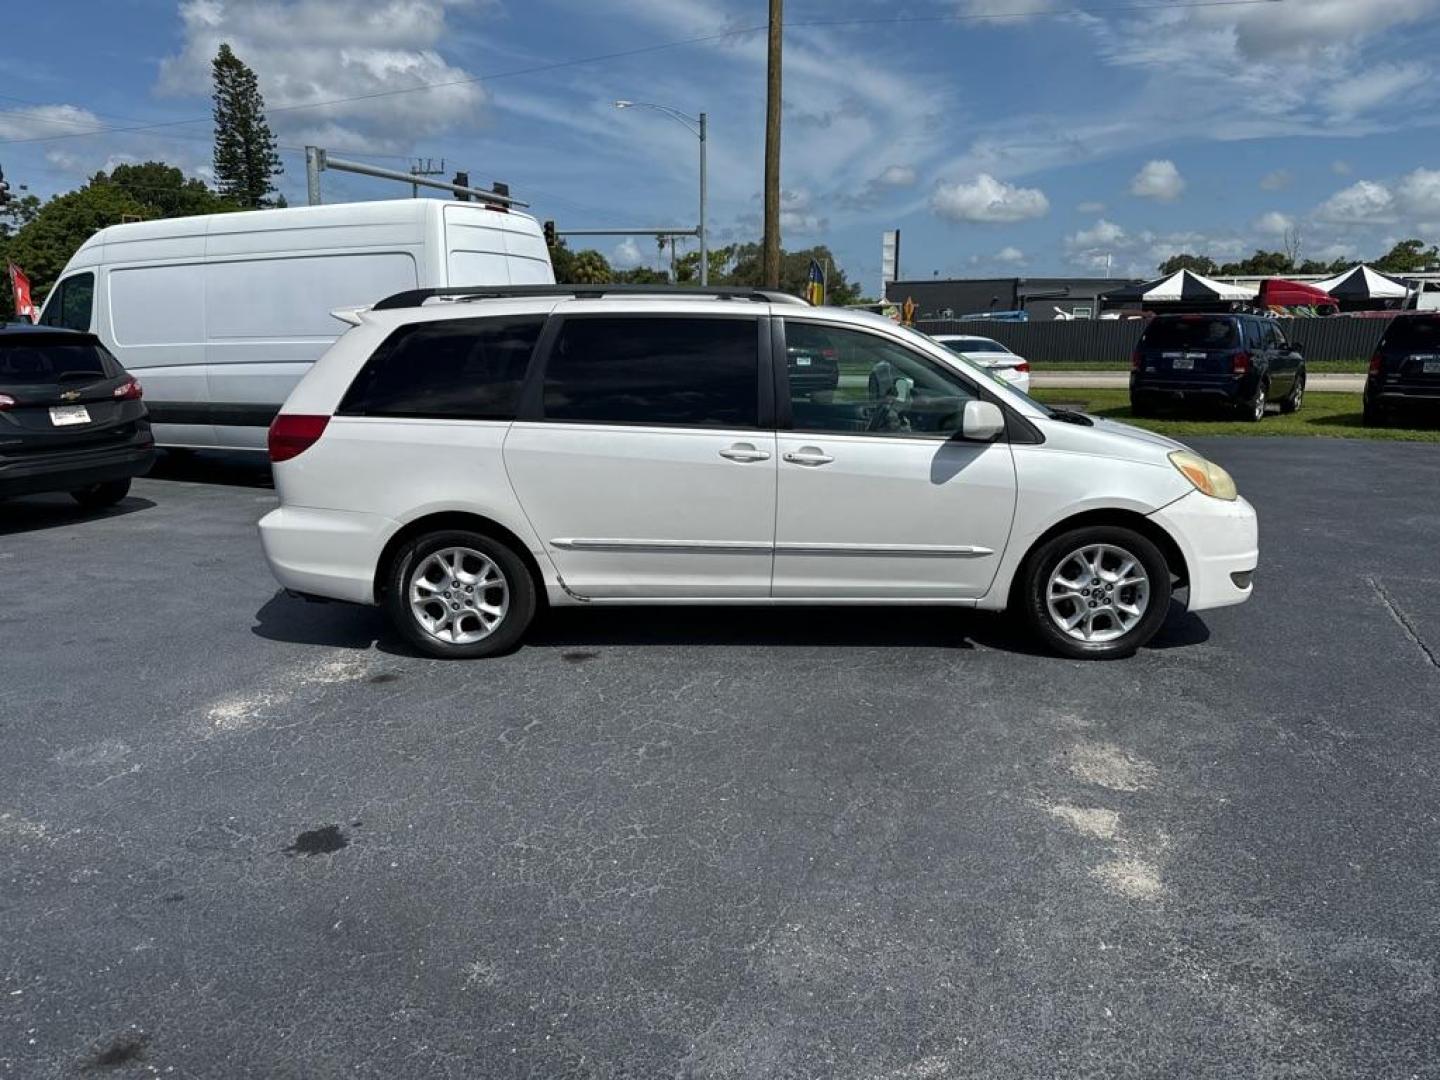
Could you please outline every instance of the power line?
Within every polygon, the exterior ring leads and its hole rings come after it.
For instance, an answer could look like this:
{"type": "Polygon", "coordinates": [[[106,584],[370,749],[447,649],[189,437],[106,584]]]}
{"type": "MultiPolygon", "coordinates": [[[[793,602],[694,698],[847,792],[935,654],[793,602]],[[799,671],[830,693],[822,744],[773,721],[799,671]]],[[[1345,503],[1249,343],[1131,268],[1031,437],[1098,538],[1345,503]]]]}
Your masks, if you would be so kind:
{"type": "MultiPolygon", "coordinates": [[[[319,101],[266,108],[267,115],[328,107],[462,85],[471,85],[622,59],[722,40],[732,40],[769,30],[766,23],[699,36],[584,57],[544,63],[507,71],[319,101]]],[[[1175,3],[1149,3],[1092,8],[1079,7],[1036,12],[1024,11],[924,16],[889,16],[870,18],[795,21],[786,23],[786,28],[829,27],[930,22],[968,22],[1094,14],[1110,14],[1207,8],[1243,7],[1281,3],[1286,0],[1182,0],[1175,3]]],[[[125,133],[211,122],[212,118],[207,116],[0,141],[1,146],[55,141],[104,134],[125,133]]],[[[370,155],[403,159],[404,155],[370,155]]],[[[281,147],[292,150],[303,148],[281,147]]]]}

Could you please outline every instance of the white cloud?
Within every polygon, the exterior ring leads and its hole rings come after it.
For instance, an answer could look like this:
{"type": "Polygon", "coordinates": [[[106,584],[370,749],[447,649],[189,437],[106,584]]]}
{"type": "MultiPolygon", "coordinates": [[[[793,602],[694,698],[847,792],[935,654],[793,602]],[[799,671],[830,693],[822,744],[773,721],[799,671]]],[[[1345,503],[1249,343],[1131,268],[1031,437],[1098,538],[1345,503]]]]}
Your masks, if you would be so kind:
{"type": "Polygon", "coordinates": [[[1130,193],[1138,197],[1149,198],[1164,202],[1172,202],[1178,199],[1186,187],[1186,182],[1172,160],[1149,160],[1131,181],[1130,193]]]}
{"type": "Polygon", "coordinates": [[[1377,67],[1333,84],[1322,93],[1321,99],[1337,118],[1346,119],[1390,104],[1416,88],[1427,84],[1431,77],[1429,70],[1421,63],[1405,63],[1377,67]]]}
{"type": "Polygon", "coordinates": [[[631,269],[640,265],[645,261],[644,256],[634,238],[625,238],[613,251],[610,261],[613,266],[620,269],[631,269]]]}
{"type": "Polygon", "coordinates": [[[1330,168],[1335,175],[1342,176],[1352,175],[1353,167],[1350,162],[1343,160],[1337,160],[1332,162],[1330,168]]]}
{"type": "Polygon", "coordinates": [[[1401,179],[1396,188],[1396,194],[1406,213],[1417,218],[1432,218],[1440,214],[1440,170],[1432,170],[1419,168],[1401,179]]]}
{"type": "Polygon", "coordinates": [[[811,193],[805,189],[782,189],[780,195],[780,225],[782,237],[797,235],[813,235],[824,231],[828,226],[828,219],[815,211],[811,193]]]}
{"type": "Polygon", "coordinates": [[[1335,224],[1387,223],[1396,221],[1396,205],[1394,195],[1385,184],[1367,180],[1361,180],[1331,196],[1317,210],[1315,216],[1322,221],[1335,224]]]}
{"type": "Polygon", "coordinates": [[[1295,219],[1277,211],[1269,211],[1258,218],[1253,225],[1254,230],[1263,235],[1273,237],[1283,237],[1295,228],[1295,219]]]}
{"type": "Polygon", "coordinates": [[[1075,233],[1065,239],[1068,248],[1079,250],[1109,247],[1124,243],[1126,239],[1126,231],[1120,226],[1103,218],[1098,220],[1092,228],[1075,233]]]}
{"type": "Polygon", "coordinates": [[[68,104],[51,104],[9,109],[0,112],[0,139],[21,140],[71,134],[92,129],[102,129],[107,126],[98,116],[86,109],[68,104]]]}
{"type": "Polygon", "coordinates": [[[1020,265],[1026,263],[1026,257],[1023,251],[1013,246],[1005,246],[995,253],[994,260],[1000,263],[1010,265],[1020,265]]]}
{"type": "Polygon", "coordinates": [[[272,129],[282,138],[363,152],[404,152],[420,138],[474,125],[487,96],[466,71],[445,61],[436,49],[448,37],[447,10],[467,0],[185,0],[180,6],[182,44],[178,52],[161,60],[157,91],[163,95],[198,96],[210,94],[212,58],[223,41],[256,72],[272,129]],[[393,93],[422,84],[445,84],[421,92],[393,93]],[[347,98],[358,100],[312,108],[290,108],[347,98]]]}
{"type": "Polygon", "coordinates": [[[1082,214],[1100,214],[1104,212],[1106,208],[1106,203],[1095,201],[1088,201],[1077,204],[1076,211],[1082,214]]]}
{"type": "Polygon", "coordinates": [[[1185,13],[1185,21],[1203,27],[1220,28],[1232,35],[1237,51],[1248,58],[1267,58],[1278,54],[1312,56],[1401,25],[1424,21],[1440,9],[1435,0],[1382,0],[1373,3],[1362,0],[1304,0],[1300,3],[1286,3],[1281,11],[1271,5],[1194,7],[1185,13]]]}
{"type": "Polygon", "coordinates": [[[1268,191],[1278,191],[1287,189],[1293,185],[1295,177],[1289,169],[1278,169],[1263,176],[1259,185],[1261,189],[1268,191]]]}
{"type": "Polygon", "coordinates": [[[1056,0],[963,0],[960,6],[962,14],[974,16],[1003,16],[1003,22],[1010,22],[1022,16],[1037,14],[1052,10],[1057,6],[1056,0]]]}
{"type": "Polygon", "coordinates": [[[1049,212],[1049,201],[1043,191],[1035,188],[1023,188],[998,180],[987,173],[980,173],[972,180],[938,184],[931,195],[930,207],[937,216],[951,221],[977,223],[1011,223],[1042,217],[1049,212]]]}
{"type": "Polygon", "coordinates": [[[892,164],[888,166],[874,179],[874,183],[882,187],[909,187],[915,184],[917,177],[916,171],[912,166],[892,164]]]}

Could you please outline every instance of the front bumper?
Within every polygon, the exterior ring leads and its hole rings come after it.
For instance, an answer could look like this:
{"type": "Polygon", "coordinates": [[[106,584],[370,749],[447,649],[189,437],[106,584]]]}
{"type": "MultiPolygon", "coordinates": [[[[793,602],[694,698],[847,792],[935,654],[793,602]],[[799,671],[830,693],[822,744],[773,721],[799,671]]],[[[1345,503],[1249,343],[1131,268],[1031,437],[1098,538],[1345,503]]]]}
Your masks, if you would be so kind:
{"type": "Polygon", "coordinates": [[[1194,491],[1149,516],[1177,542],[1186,563],[1189,580],[1189,610],[1198,611],[1239,604],[1249,599],[1253,591],[1253,574],[1258,564],[1258,519],[1253,507],[1242,497],[1231,502],[1210,497],[1198,491],[1194,491]]]}
{"type": "Polygon", "coordinates": [[[263,551],[274,577],[288,590],[308,595],[365,604],[375,604],[374,574],[385,543],[398,527],[393,520],[375,515],[334,510],[282,506],[265,515],[258,524],[263,551]]]}

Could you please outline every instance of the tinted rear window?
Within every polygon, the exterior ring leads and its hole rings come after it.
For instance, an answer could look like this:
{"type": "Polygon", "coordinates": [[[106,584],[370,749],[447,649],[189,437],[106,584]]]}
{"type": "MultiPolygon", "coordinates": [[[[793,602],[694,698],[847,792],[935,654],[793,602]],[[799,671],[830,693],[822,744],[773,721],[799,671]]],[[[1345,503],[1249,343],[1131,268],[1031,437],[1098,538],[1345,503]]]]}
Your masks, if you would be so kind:
{"type": "Polygon", "coordinates": [[[1388,354],[1403,354],[1440,352],[1440,320],[1427,318],[1397,317],[1391,323],[1382,340],[1381,350],[1388,354]]]}
{"type": "Polygon", "coordinates": [[[1187,349],[1225,349],[1237,347],[1238,337],[1235,321],[1231,319],[1181,318],[1177,319],[1156,319],[1144,331],[1141,344],[1146,347],[1160,349],[1182,348],[1187,349]]]}
{"type": "Polygon", "coordinates": [[[548,358],[544,389],[544,410],[546,419],[667,426],[754,427],[758,422],[758,329],[756,320],[735,318],[574,317],[566,320],[548,358]]]}
{"type": "Polygon", "coordinates": [[[958,353],[1004,353],[1009,351],[1005,347],[996,342],[978,339],[966,339],[955,341],[945,341],[941,343],[951,350],[958,353]]]}
{"type": "Polygon", "coordinates": [[[338,412],[343,415],[358,415],[480,420],[513,419],[525,371],[545,321],[543,314],[482,319],[457,319],[416,324],[396,330],[372,356],[345,395],[338,412]]]}
{"type": "Polygon", "coordinates": [[[107,365],[107,354],[99,344],[67,337],[51,338],[47,343],[47,335],[27,334],[10,340],[0,339],[0,386],[51,384],[62,383],[80,385],[113,377],[115,369],[107,365]]]}

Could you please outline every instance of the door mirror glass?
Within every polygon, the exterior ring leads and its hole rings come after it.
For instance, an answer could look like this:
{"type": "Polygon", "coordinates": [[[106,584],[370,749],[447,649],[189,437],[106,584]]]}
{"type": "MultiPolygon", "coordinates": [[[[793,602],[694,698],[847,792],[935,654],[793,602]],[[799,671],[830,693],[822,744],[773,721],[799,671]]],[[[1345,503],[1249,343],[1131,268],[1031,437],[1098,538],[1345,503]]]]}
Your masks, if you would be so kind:
{"type": "Polygon", "coordinates": [[[966,441],[991,442],[999,438],[1005,429],[1005,417],[1000,407],[990,401],[972,400],[965,404],[963,414],[961,435],[966,441]]]}

